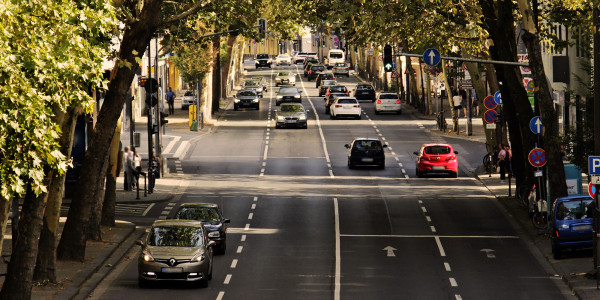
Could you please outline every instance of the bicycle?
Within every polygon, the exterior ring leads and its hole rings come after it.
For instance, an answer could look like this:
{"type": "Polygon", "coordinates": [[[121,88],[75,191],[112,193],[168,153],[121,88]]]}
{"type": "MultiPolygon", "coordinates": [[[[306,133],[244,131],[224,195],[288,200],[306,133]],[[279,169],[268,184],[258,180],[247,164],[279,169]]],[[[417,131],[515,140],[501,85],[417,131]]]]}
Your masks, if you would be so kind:
{"type": "Polygon", "coordinates": [[[496,168],[498,163],[498,151],[496,150],[492,152],[488,152],[483,158],[483,163],[486,173],[491,174],[496,172],[496,168]]]}
{"type": "Polygon", "coordinates": [[[438,113],[436,117],[437,125],[437,126],[440,131],[444,131],[445,132],[447,128],[447,125],[444,114],[444,110],[443,110],[439,112],[438,113]]]}
{"type": "Polygon", "coordinates": [[[518,188],[515,197],[522,206],[528,208],[528,210],[533,210],[532,208],[533,204],[537,202],[537,194],[536,187],[535,183],[530,189],[527,185],[523,184],[518,188]]]}
{"type": "Polygon", "coordinates": [[[547,212],[546,201],[543,199],[538,199],[534,204],[534,208],[532,216],[532,222],[535,227],[539,229],[542,229],[547,228],[548,221],[547,218],[547,212]]]}

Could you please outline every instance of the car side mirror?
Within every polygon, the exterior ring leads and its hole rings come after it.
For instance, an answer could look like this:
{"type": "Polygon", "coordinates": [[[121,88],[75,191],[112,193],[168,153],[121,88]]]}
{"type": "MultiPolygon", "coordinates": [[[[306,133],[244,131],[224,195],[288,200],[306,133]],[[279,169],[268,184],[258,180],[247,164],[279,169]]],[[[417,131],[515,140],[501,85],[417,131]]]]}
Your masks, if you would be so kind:
{"type": "Polygon", "coordinates": [[[458,152],[456,151],[454,151],[454,154],[458,154],[458,152]]]}
{"type": "Polygon", "coordinates": [[[230,219],[223,219],[222,223],[230,223],[230,219]]]}
{"type": "Polygon", "coordinates": [[[350,145],[349,144],[345,144],[344,147],[350,149],[350,145]]]}

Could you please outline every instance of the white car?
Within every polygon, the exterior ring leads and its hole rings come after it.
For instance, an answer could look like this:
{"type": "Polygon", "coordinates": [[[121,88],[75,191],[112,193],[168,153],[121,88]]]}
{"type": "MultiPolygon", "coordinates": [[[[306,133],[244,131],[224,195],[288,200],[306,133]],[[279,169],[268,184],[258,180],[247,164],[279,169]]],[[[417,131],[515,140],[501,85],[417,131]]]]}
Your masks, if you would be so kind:
{"type": "Polygon", "coordinates": [[[357,119],[361,119],[361,107],[357,99],[353,97],[338,97],[333,102],[330,107],[330,118],[335,119],[339,117],[353,117],[357,119]]]}
{"type": "Polygon", "coordinates": [[[278,66],[283,64],[287,65],[291,65],[292,63],[292,59],[289,55],[283,54],[281,54],[277,56],[275,61],[278,66]]]}
{"type": "Polygon", "coordinates": [[[294,73],[286,71],[280,71],[282,72],[278,72],[275,78],[275,84],[276,86],[283,85],[291,85],[295,86],[296,84],[296,76],[294,73]]]}
{"type": "Polygon", "coordinates": [[[188,109],[190,105],[194,105],[194,96],[192,91],[190,90],[189,90],[185,92],[181,100],[182,101],[181,108],[184,109],[188,109]]]}
{"type": "Polygon", "coordinates": [[[375,103],[374,108],[375,106],[375,114],[378,114],[382,112],[392,112],[397,114],[401,114],[402,112],[401,100],[398,94],[393,92],[381,92],[377,94],[375,103]]]}

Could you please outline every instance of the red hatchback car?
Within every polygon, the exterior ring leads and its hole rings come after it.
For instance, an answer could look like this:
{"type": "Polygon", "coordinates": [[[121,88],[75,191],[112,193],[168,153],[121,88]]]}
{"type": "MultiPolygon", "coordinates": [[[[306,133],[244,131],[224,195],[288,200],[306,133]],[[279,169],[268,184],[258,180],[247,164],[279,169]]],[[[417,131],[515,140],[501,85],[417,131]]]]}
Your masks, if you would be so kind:
{"type": "Polygon", "coordinates": [[[458,152],[454,151],[452,146],[450,144],[440,143],[431,143],[427,144],[423,144],[418,152],[413,152],[417,156],[416,161],[416,174],[418,178],[428,174],[446,174],[455,178],[457,177],[458,165],[457,156],[458,152]]]}

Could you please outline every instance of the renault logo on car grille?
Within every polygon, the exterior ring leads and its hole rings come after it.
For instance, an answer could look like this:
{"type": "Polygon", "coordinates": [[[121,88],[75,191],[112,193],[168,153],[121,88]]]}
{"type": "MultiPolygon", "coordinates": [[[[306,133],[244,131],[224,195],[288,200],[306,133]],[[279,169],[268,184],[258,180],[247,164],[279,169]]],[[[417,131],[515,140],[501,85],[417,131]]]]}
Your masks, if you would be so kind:
{"type": "Polygon", "coordinates": [[[174,266],[176,263],[176,259],[174,258],[170,258],[168,263],[169,263],[170,266],[174,266]]]}
{"type": "Polygon", "coordinates": [[[436,156],[436,160],[439,160],[440,159],[439,155],[437,158],[436,156]]]}

